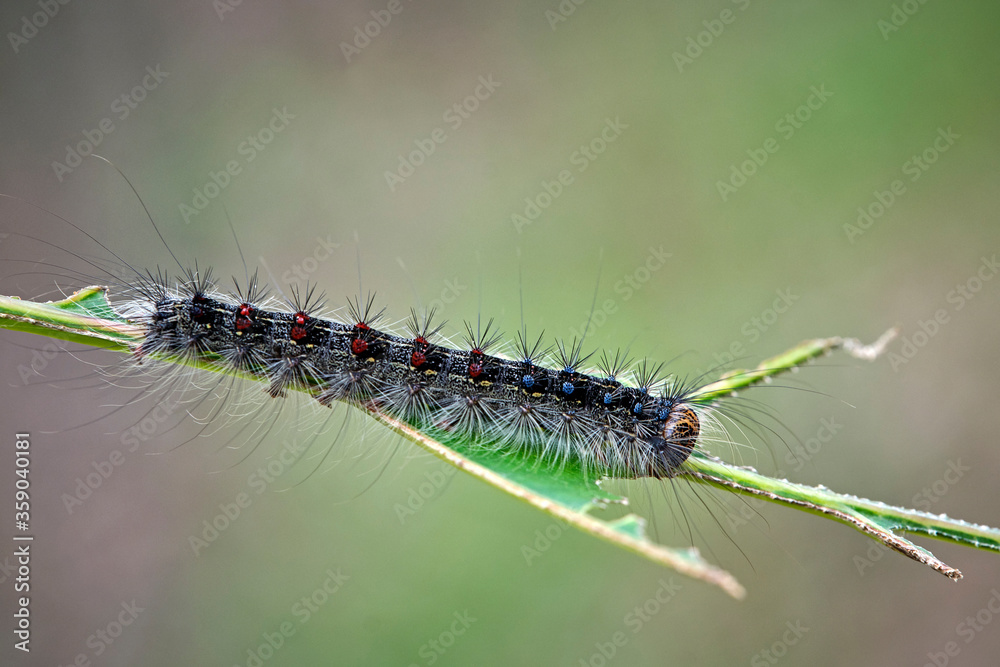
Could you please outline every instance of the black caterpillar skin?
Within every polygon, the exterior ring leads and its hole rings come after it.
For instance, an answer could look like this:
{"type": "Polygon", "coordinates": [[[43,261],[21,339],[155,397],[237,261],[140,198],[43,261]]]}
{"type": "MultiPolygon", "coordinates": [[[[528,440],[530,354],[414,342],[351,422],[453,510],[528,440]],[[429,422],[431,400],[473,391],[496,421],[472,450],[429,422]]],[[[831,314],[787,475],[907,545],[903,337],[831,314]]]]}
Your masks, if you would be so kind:
{"type": "Polygon", "coordinates": [[[379,410],[399,419],[475,437],[479,443],[505,451],[532,450],[551,462],[576,458],[586,470],[613,477],[672,477],[694,449],[700,432],[700,420],[687,395],[652,395],[649,388],[628,387],[615,379],[613,368],[605,378],[576,371],[578,352],[558,370],[539,365],[535,349],[522,344],[523,358],[515,361],[486,353],[499,336],[469,334],[469,350],[452,349],[429,342],[429,321],[421,328],[414,322],[411,339],[376,330],[369,300],[367,308],[351,307],[354,325],[309,316],[309,297],[291,313],[262,309],[251,302],[261,297],[254,280],[245,294],[231,298],[212,292],[207,280],[194,279],[179,292],[167,289],[162,278],[151,282],[144,291],[156,305],[138,317],[148,332],[138,356],[155,352],[170,355],[218,356],[240,371],[266,379],[270,396],[283,396],[288,387],[308,390],[325,406],[336,400],[379,410]]]}

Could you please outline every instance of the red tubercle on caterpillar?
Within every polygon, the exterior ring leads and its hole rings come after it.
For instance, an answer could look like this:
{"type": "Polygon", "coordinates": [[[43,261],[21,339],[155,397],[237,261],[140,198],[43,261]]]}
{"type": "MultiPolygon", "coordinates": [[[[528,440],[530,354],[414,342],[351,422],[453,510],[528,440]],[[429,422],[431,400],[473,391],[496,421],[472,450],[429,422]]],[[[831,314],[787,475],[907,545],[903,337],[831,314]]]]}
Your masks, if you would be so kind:
{"type": "Polygon", "coordinates": [[[291,339],[297,342],[306,337],[308,333],[308,329],[307,329],[310,319],[306,313],[299,311],[293,315],[293,325],[290,332],[291,339]]]}
{"type": "Polygon", "coordinates": [[[351,350],[353,354],[360,355],[368,351],[369,347],[369,343],[366,337],[371,331],[371,327],[364,321],[359,321],[353,326],[357,337],[351,341],[351,350]]]}
{"type": "Polygon", "coordinates": [[[237,331],[243,331],[251,327],[256,316],[256,309],[248,303],[243,303],[238,307],[235,322],[235,327],[237,331]]]}
{"type": "Polygon", "coordinates": [[[469,377],[474,379],[478,377],[482,374],[483,370],[482,360],[483,352],[480,348],[475,348],[470,353],[470,363],[468,369],[469,377]]]}
{"type": "Polygon", "coordinates": [[[429,342],[422,336],[418,336],[414,341],[415,348],[411,355],[410,361],[412,368],[418,368],[427,362],[427,358],[426,354],[429,347],[429,342]]]}

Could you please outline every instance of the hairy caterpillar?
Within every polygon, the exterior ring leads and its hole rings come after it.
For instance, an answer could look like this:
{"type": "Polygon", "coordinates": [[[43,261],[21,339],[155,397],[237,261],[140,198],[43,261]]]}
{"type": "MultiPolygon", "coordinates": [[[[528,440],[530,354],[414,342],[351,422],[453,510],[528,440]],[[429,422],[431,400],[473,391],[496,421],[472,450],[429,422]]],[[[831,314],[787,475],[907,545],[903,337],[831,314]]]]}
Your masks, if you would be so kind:
{"type": "Polygon", "coordinates": [[[231,295],[215,291],[210,272],[191,271],[175,289],[160,277],[147,276],[135,289],[146,299],[130,306],[129,316],[145,329],[145,341],[136,354],[190,357],[216,356],[233,369],[264,380],[270,397],[283,396],[289,388],[312,391],[322,405],[337,401],[368,405],[402,420],[483,440],[508,451],[529,450],[556,464],[572,459],[601,475],[616,477],[670,477],[693,450],[701,427],[689,390],[664,384],[659,366],[639,365],[636,387],[621,382],[629,367],[621,355],[601,359],[601,377],[580,370],[585,358],[578,343],[556,345],[555,368],[548,367],[541,336],[532,342],[522,330],[518,338],[514,360],[491,354],[501,339],[490,320],[482,329],[466,324],[465,349],[454,349],[436,341],[432,312],[422,318],[411,312],[406,338],[376,328],[384,313],[374,309],[374,295],[348,305],[349,322],[321,319],[313,287],[300,295],[296,289],[287,311],[269,310],[256,276],[231,295]]]}
{"type": "MultiPolygon", "coordinates": [[[[74,272],[74,282],[111,284],[108,294],[115,311],[142,331],[140,341],[124,364],[122,376],[140,379],[140,392],[128,405],[158,392],[170,406],[219,401],[206,417],[194,417],[192,409],[171,407],[176,423],[187,412],[210,433],[217,429],[209,423],[240,424],[244,442],[261,441],[270,429],[261,412],[263,406],[275,417],[290,390],[305,391],[322,407],[341,402],[394,417],[426,433],[455,438],[557,474],[569,464],[590,479],[673,478],[696,447],[717,439],[734,447],[719,418],[756,425],[756,418],[719,408],[717,396],[701,402],[697,382],[663,376],[664,364],[633,363],[625,352],[604,353],[590,370],[581,339],[545,346],[542,335],[530,339],[523,324],[512,345],[505,346],[493,320],[474,325],[467,322],[458,346],[444,339],[434,307],[421,314],[413,309],[402,327],[386,328],[386,311],[375,308],[375,296],[354,297],[336,318],[324,319],[323,299],[315,286],[290,285],[288,296],[273,297],[256,274],[247,271],[229,292],[218,288],[212,269],[184,268],[176,281],[163,272],[138,270],[88,231],[67,219],[60,219],[113,259],[95,259],[77,247],[26,236],[82,260],[90,268],[74,272]],[[201,361],[231,374],[262,380],[264,388],[207,382],[183,362],[201,361]]],[[[324,461],[344,432],[322,440],[315,431],[310,442],[325,447],[324,461]]]]}
{"type": "MultiPolygon", "coordinates": [[[[84,229],[64,218],[59,218],[114,257],[116,271],[71,251],[117,284],[110,294],[118,314],[143,329],[142,343],[133,352],[137,363],[152,359],[205,360],[236,373],[263,381],[268,396],[279,399],[291,389],[310,392],[322,406],[337,401],[376,410],[421,428],[435,428],[504,452],[533,455],[541,463],[557,469],[572,461],[593,477],[634,478],[672,478],[697,445],[704,424],[715,424],[710,406],[699,403],[697,387],[663,375],[664,364],[633,363],[625,353],[603,353],[594,370],[583,367],[593,354],[584,354],[582,338],[545,347],[542,334],[531,340],[523,323],[509,354],[500,353],[502,337],[491,319],[474,327],[466,321],[461,350],[439,338],[445,323],[435,323],[435,309],[419,314],[413,309],[401,335],[377,328],[386,320],[385,311],[376,309],[374,294],[349,300],[344,321],[323,318],[323,299],[315,285],[291,285],[288,298],[274,298],[255,272],[227,293],[218,288],[212,269],[185,268],[176,282],[165,272],[139,271],[84,229]]],[[[166,243],[150,216],[154,232],[166,243]]]]}

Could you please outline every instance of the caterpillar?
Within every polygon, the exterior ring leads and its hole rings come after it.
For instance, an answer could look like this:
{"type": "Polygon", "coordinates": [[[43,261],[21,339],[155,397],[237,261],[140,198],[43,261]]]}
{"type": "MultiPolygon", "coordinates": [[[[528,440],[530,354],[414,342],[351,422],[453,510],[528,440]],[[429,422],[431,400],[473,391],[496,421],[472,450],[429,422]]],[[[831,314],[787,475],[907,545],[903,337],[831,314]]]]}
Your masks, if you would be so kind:
{"type": "Polygon", "coordinates": [[[310,391],[322,406],[337,401],[371,408],[418,426],[435,427],[506,451],[535,453],[542,461],[558,465],[572,460],[599,475],[628,478],[673,476],[695,447],[701,429],[691,390],[672,385],[661,377],[662,366],[642,362],[635,368],[635,387],[623,381],[632,369],[623,355],[603,355],[596,374],[583,371],[582,341],[555,343],[553,354],[542,346],[542,337],[531,340],[523,329],[518,335],[513,358],[493,354],[501,339],[492,319],[480,328],[467,323],[463,350],[434,339],[440,330],[432,311],[423,316],[411,311],[404,337],[377,328],[386,313],[375,308],[374,294],[351,301],[347,308],[350,319],[344,322],[321,318],[315,285],[293,295],[285,310],[274,310],[256,276],[230,294],[217,290],[210,271],[191,270],[174,288],[161,276],[147,275],[135,288],[143,298],[132,302],[125,315],[143,327],[146,338],[136,353],[138,359],[150,356],[216,358],[235,371],[263,380],[270,397],[283,397],[289,389],[310,391]]]}
{"type": "Polygon", "coordinates": [[[375,294],[350,299],[343,321],[322,317],[324,298],[314,285],[292,286],[288,298],[274,298],[255,272],[226,292],[219,288],[212,269],[183,268],[178,280],[163,272],[137,270],[91,234],[66,219],[62,219],[114,257],[116,266],[129,274],[123,279],[100,264],[71,251],[116,284],[109,294],[119,315],[142,329],[142,340],[132,358],[139,365],[163,359],[206,360],[240,375],[262,380],[268,397],[282,398],[291,390],[307,391],[324,407],[337,402],[373,409],[420,427],[436,428],[502,451],[533,454],[539,461],[559,467],[572,460],[594,476],[672,478],[697,444],[708,409],[696,403],[696,389],[663,375],[663,364],[633,363],[625,353],[604,353],[593,369],[583,367],[592,356],[584,353],[582,339],[545,346],[542,334],[532,339],[523,325],[507,355],[502,350],[502,335],[491,318],[485,325],[466,323],[460,349],[441,336],[445,322],[436,322],[433,308],[422,314],[413,309],[399,334],[378,327],[387,320],[386,311],[375,307],[375,294]]]}
{"type": "Polygon", "coordinates": [[[539,462],[557,469],[572,461],[592,477],[633,478],[673,478],[698,444],[705,423],[714,423],[713,407],[698,403],[697,385],[664,375],[664,365],[642,360],[635,364],[627,354],[604,352],[592,369],[584,366],[594,355],[584,353],[582,337],[545,346],[543,334],[530,339],[523,324],[512,344],[504,346],[494,320],[464,325],[461,349],[440,336],[446,322],[435,322],[435,308],[419,314],[414,308],[399,334],[378,327],[387,320],[385,309],[376,309],[374,293],[350,299],[342,320],[323,318],[325,298],[314,284],[292,285],[288,296],[277,299],[254,271],[227,291],[220,289],[212,269],[186,268],[180,263],[146,210],[150,224],[182,272],[176,280],[163,271],[139,271],[94,236],[66,218],[55,216],[110,254],[124,278],[92,260],[71,252],[117,284],[111,295],[118,314],[142,329],[142,342],[133,353],[135,363],[155,359],[206,360],[224,370],[262,381],[270,398],[281,398],[290,390],[307,391],[324,407],[339,402],[374,410],[424,429],[437,429],[499,451],[532,456],[539,462]]]}

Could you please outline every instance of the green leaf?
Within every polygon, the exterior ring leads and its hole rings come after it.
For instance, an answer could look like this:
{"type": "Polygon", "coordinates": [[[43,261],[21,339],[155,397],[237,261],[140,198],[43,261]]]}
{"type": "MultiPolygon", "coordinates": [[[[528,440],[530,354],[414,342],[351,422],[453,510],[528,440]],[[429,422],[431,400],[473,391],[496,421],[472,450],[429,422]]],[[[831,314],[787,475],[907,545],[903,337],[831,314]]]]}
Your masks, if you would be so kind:
{"type": "Polygon", "coordinates": [[[14,330],[43,335],[73,342],[123,351],[127,351],[141,340],[142,330],[119,317],[108,302],[105,287],[88,287],[63,300],[41,304],[12,297],[0,296],[0,326],[14,330]]]}
{"type": "Polygon", "coordinates": [[[931,552],[899,536],[896,532],[914,533],[978,548],[1000,551],[1000,531],[986,526],[971,524],[944,516],[892,506],[879,502],[833,492],[824,487],[812,487],[774,479],[760,474],[752,469],[732,466],[697,451],[689,460],[685,474],[698,481],[728,490],[754,495],[773,502],[812,512],[846,523],[891,548],[930,567],[954,580],[962,579],[961,572],[936,558],[931,552]]]}
{"type": "MultiPolygon", "coordinates": [[[[576,528],[688,575],[718,586],[734,597],[740,598],[746,593],[732,575],[706,562],[695,548],[676,549],[656,544],[646,534],[645,520],[633,514],[607,521],[592,513],[610,504],[626,502],[624,498],[605,491],[576,464],[569,463],[556,470],[525,453],[511,454],[431,428],[408,424],[368,407],[368,414],[443,460],[576,528]]],[[[768,477],[751,469],[734,466],[696,450],[678,473],[692,480],[739,493],[744,493],[844,522],[883,544],[956,580],[962,578],[960,572],[896,533],[913,533],[988,550],[1000,551],[1000,530],[837,493],[823,487],[810,487],[768,477]]],[[[0,326],[125,352],[133,351],[141,343],[143,331],[120,317],[108,303],[105,288],[90,287],[60,302],[41,304],[0,296],[0,326]]],[[[859,359],[876,359],[896,333],[890,330],[872,345],[863,345],[854,339],[832,338],[810,340],[767,360],[753,370],[733,371],[694,392],[693,401],[706,405],[840,348],[859,359]]],[[[191,364],[215,372],[234,373],[214,359],[166,359],[191,364]]]]}

